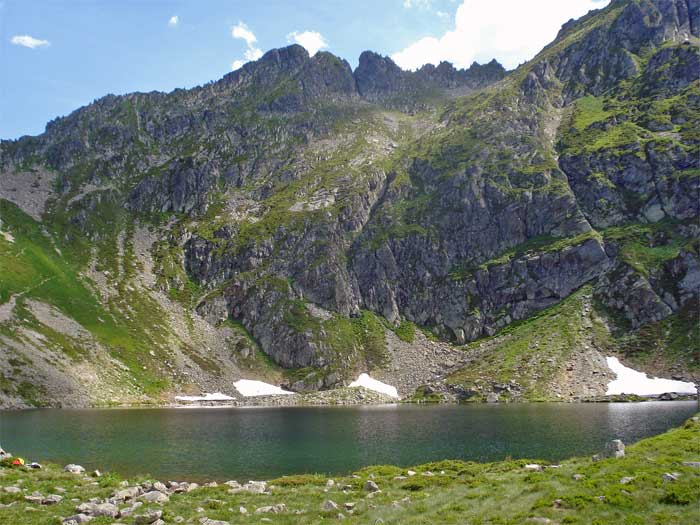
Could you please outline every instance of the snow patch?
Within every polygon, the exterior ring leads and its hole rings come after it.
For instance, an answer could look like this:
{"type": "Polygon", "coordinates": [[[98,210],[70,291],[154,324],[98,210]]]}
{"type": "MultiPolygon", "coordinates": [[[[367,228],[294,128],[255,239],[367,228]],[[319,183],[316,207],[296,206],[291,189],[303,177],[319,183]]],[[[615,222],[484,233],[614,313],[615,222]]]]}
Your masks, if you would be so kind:
{"type": "Polygon", "coordinates": [[[367,373],[361,373],[358,379],[350,383],[349,387],[363,387],[395,398],[399,398],[397,390],[395,387],[374,379],[370,377],[367,373]]]}
{"type": "Polygon", "coordinates": [[[294,394],[294,392],[287,391],[277,386],[261,381],[242,379],[233,383],[235,387],[244,397],[248,397],[266,395],[294,394]]]}
{"type": "Polygon", "coordinates": [[[624,366],[616,357],[606,357],[607,365],[616,375],[616,379],[610,382],[605,395],[627,394],[646,395],[655,395],[670,392],[690,394],[694,394],[696,392],[694,383],[658,378],[649,378],[646,374],[624,366]]]}
{"type": "Polygon", "coordinates": [[[179,401],[195,402],[198,401],[226,401],[233,400],[234,398],[218,392],[215,393],[206,393],[202,396],[176,396],[175,399],[179,401]]]}

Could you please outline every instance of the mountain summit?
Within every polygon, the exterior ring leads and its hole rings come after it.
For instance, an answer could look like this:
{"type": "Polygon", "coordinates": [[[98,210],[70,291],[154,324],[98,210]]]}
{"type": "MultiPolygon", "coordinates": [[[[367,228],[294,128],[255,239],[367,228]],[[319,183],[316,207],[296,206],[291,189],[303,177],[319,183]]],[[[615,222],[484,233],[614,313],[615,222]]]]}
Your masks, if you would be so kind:
{"type": "Polygon", "coordinates": [[[107,96],[47,125],[44,135],[0,143],[0,404],[5,406],[164,402],[180,392],[232,392],[232,383],[242,377],[282,384],[299,392],[343,386],[363,372],[397,387],[402,397],[432,394],[453,398],[576,399],[604,394],[611,375],[603,356],[614,354],[649,372],[688,378],[699,369],[700,209],[700,3],[683,0],[620,0],[563,26],[556,39],[529,62],[508,73],[496,61],[459,71],[447,63],[404,72],[388,58],[366,50],[354,72],[346,61],[322,51],[312,57],[298,44],[275,50],[212,83],[194,89],[107,96]]]}

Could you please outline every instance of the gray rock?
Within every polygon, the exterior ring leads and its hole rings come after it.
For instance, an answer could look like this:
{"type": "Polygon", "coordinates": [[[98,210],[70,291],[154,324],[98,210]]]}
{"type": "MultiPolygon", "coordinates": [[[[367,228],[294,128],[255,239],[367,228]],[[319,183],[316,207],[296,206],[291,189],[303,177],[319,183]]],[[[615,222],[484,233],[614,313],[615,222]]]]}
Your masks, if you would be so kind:
{"type": "Polygon", "coordinates": [[[142,492],[141,488],[137,486],[133,487],[128,487],[117,491],[113,494],[111,498],[116,501],[126,501],[138,497],[142,492]]]}
{"type": "Polygon", "coordinates": [[[64,467],[64,471],[76,474],[80,474],[85,472],[85,468],[79,465],[75,464],[69,464],[64,467]]]}
{"type": "Polygon", "coordinates": [[[145,525],[153,523],[160,519],[164,513],[160,510],[152,510],[144,513],[133,516],[133,523],[136,525],[145,525]]]}
{"type": "Polygon", "coordinates": [[[339,508],[337,504],[331,500],[327,500],[322,503],[321,508],[321,509],[325,511],[329,511],[338,510],[338,507],[339,508]]]}
{"type": "Polygon", "coordinates": [[[89,502],[76,506],[76,512],[95,517],[102,517],[102,516],[114,518],[119,517],[120,511],[116,505],[109,503],[99,503],[89,502]]]}
{"type": "Polygon", "coordinates": [[[44,505],[51,505],[59,503],[64,499],[63,496],[55,494],[51,494],[42,499],[41,504],[44,505]]]}
{"type": "Polygon", "coordinates": [[[260,507],[256,509],[255,514],[267,513],[281,513],[286,511],[286,505],[282,503],[273,505],[260,507]]]}
{"type": "Polygon", "coordinates": [[[92,520],[93,518],[92,516],[82,513],[65,518],[61,521],[66,524],[79,524],[86,523],[92,520]]]}
{"type": "Polygon", "coordinates": [[[162,504],[169,501],[169,496],[157,490],[153,490],[141,496],[141,500],[142,498],[145,502],[162,504]]]}
{"type": "Polygon", "coordinates": [[[380,490],[378,485],[373,481],[371,480],[367,480],[364,485],[364,490],[371,493],[376,492],[380,490]]]}
{"type": "Polygon", "coordinates": [[[623,484],[628,484],[632,482],[636,478],[632,477],[628,476],[629,477],[624,477],[620,479],[620,483],[623,484]]]}
{"type": "Polygon", "coordinates": [[[199,523],[202,525],[230,525],[228,521],[210,519],[206,517],[202,517],[204,518],[200,518],[199,523]]]}
{"type": "Polygon", "coordinates": [[[679,480],[680,474],[676,472],[672,472],[674,473],[664,473],[662,476],[663,481],[666,482],[674,482],[679,480]]]}

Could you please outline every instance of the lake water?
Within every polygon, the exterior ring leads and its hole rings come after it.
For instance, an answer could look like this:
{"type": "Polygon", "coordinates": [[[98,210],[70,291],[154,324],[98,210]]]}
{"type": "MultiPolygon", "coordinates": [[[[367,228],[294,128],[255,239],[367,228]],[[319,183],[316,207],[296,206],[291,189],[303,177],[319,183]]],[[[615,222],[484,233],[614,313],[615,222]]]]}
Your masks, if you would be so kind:
{"type": "Polygon", "coordinates": [[[303,408],[253,408],[32,410],[0,413],[0,443],[5,449],[30,460],[80,463],[88,469],[113,470],[126,475],[148,473],[161,479],[206,480],[263,479],[291,473],[314,472],[330,474],[346,473],[374,463],[408,466],[441,459],[492,461],[507,457],[544,459],[554,461],[568,457],[596,453],[609,439],[620,438],[627,444],[662,432],[681,423],[695,412],[698,404],[691,402],[608,403],[602,404],[544,404],[419,406],[409,405],[303,408]]]}

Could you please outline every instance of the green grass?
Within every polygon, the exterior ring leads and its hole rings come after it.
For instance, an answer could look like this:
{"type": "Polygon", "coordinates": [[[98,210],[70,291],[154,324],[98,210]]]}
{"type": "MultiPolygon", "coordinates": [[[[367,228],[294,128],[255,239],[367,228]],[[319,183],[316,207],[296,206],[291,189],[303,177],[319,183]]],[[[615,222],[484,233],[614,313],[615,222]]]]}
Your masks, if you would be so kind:
{"type": "MultiPolygon", "coordinates": [[[[315,474],[290,475],[271,480],[271,496],[245,493],[229,494],[226,485],[199,488],[187,493],[175,494],[163,506],[144,504],[137,513],[159,508],[166,523],[174,522],[178,516],[189,522],[197,522],[204,517],[235,523],[259,522],[263,516],[275,524],[318,524],[336,520],[339,512],[345,515],[343,522],[353,524],[379,523],[408,525],[427,524],[488,524],[519,525],[535,518],[553,523],[655,525],[697,523],[700,518],[700,469],[682,465],[686,461],[697,461],[700,457],[700,422],[696,416],[678,428],[627,446],[625,457],[594,462],[586,456],[561,461],[559,468],[547,468],[548,462],[535,460],[546,468],[540,472],[529,471],[523,467],[532,460],[508,460],[492,463],[481,463],[447,460],[411,467],[417,474],[409,478],[406,468],[387,465],[366,467],[351,475],[334,476],[335,486],[326,489],[326,476],[315,474]],[[254,514],[256,507],[284,503],[287,510],[278,514],[254,514]],[[382,490],[369,499],[362,487],[367,479],[373,479],[382,490]],[[340,510],[324,511],[321,507],[327,499],[340,505],[340,510]],[[679,473],[677,482],[664,482],[661,476],[670,472],[679,473]],[[352,514],[342,507],[347,502],[355,503],[352,514]],[[622,477],[634,477],[632,483],[620,484],[622,477]],[[241,515],[238,510],[243,505],[249,515],[241,515]]],[[[0,503],[11,506],[0,508],[0,522],[10,525],[52,525],[59,522],[57,516],[71,516],[77,503],[72,498],[84,502],[91,498],[106,498],[120,487],[121,476],[111,473],[95,478],[64,473],[58,466],[50,464],[40,471],[0,466],[2,486],[20,486],[23,491],[18,494],[0,492],[0,503]],[[24,496],[35,491],[45,494],[54,493],[57,486],[65,489],[63,501],[53,506],[34,505],[24,501],[24,496]]],[[[126,480],[130,487],[151,478],[142,476],[126,480]]],[[[114,519],[98,518],[90,522],[99,525],[111,524],[114,519]]]]}
{"type": "MultiPolygon", "coordinates": [[[[478,340],[467,346],[466,350],[474,349],[486,341],[493,340],[497,343],[492,349],[464,368],[447,377],[447,382],[478,391],[485,382],[507,383],[512,380],[522,386],[524,398],[532,400],[546,399],[551,396],[549,384],[561,366],[567,361],[573,350],[583,342],[584,336],[583,320],[584,316],[584,303],[589,300],[591,293],[591,286],[585,286],[559,303],[544,310],[525,320],[514,322],[491,338],[484,340],[478,340]]],[[[489,392],[491,388],[487,388],[484,394],[489,392]]]]}
{"type": "MultiPolygon", "coordinates": [[[[163,330],[154,330],[154,320],[164,319],[156,302],[144,295],[122,289],[122,294],[107,304],[102,303],[91,290],[87,281],[79,278],[81,267],[75,258],[60,251],[55,239],[44,232],[43,227],[8,201],[0,200],[0,215],[3,221],[3,228],[12,232],[16,242],[11,243],[0,238],[0,266],[3,270],[0,280],[0,302],[7,302],[12,295],[18,295],[18,310],[21,314],[24,299],[35,299],[49,304],[82,326],[116,358],[125,364],[143,392],[150,394],[156,394],[168,386],[168,380],[164,377],[157,361],[149,357],[149,351],[165,340],[163,330]]],[[[63,336],[42,325],[25,311],[23,322],[47,336],[55,344],[65,349],[70,358],[80,352],[63,336]]],[[[116,272],[112,259],[108,258],[102,264],[112,272],[116,272]]]]}
{"type": "Polygon", "coordinates": [[[607,228],[602,233],[605,240],[614,242],[620,246],[620,258],[639,273],[647,277],[659,270],[665,263],[677,257],[682,248],[693,250],[693,241],[679,235],[676,221],[666,219],[654,224],[634,223],[607,228]]]}

